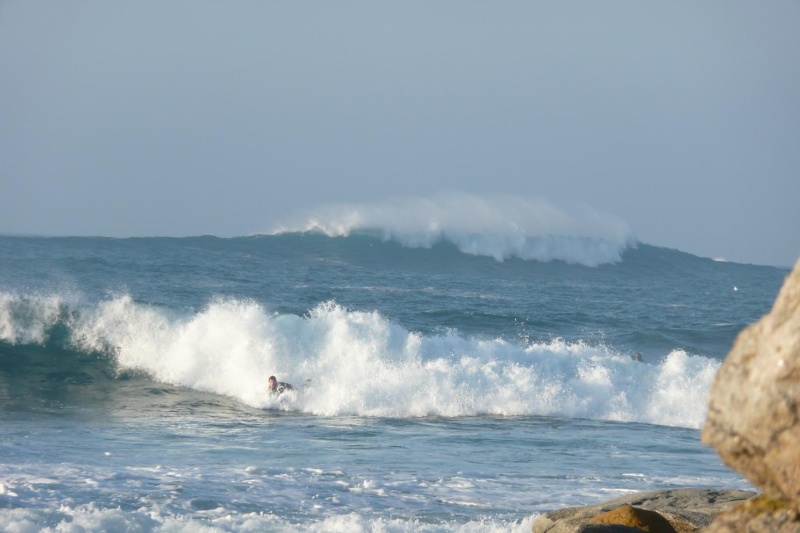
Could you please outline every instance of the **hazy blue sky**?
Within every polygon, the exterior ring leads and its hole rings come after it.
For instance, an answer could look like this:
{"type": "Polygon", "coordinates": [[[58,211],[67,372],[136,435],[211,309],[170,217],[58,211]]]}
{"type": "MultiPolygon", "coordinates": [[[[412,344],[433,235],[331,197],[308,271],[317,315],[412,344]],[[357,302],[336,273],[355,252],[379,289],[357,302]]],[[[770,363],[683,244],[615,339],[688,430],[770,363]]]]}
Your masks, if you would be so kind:
{"type": "Polygon", "coordinates": [[[800,254],[800,1],[648,1],[396,2],[14,1],[0,1],[0,233],[131,236],[215,234],[225,236],[265,232],[297,212],[333,203],[379,204],[397,197],[428,197],[445,191],[545,199],[556,205],[582,203],[626,221],[641,241],[728,260],[789,266],[800,254]]]}

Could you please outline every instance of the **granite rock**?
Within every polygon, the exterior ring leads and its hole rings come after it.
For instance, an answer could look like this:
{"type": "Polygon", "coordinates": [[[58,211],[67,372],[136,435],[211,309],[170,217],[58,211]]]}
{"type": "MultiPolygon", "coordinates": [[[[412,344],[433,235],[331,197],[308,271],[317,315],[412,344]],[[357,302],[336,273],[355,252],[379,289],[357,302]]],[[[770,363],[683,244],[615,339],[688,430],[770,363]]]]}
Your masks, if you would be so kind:
{"type": "Polygon", "coordinates": [[[676,533],[675,529],[666,518],[657,512],[643,509],[628,505],[624,505],[600,514],[589,520],[588,524],[621,525],[626,526],[651,533],[676,533]]]}
{"type": "Polygon", "coordinates": [[[596,505],[566,508],[549,512],[536,518],[532,526],[533,533],[605,533],[644,530],[624,524],[592,524],[591,520],[601,514],[626,506],[656,512],[666,519],[677,533],[686,533],[708,526],[719,514],[755,496],[754,492],[738,490],[696,489],[669,489],[636,493],[609,500],[596,505]]]}
{"type": "Polygon", "coordinates": [[[773,500],[763,497],[759,497],[735,506],[730,510],[720,514],[708,528],[704,529],[704,533],[800,533],[800,512],[787,502],[773,500]]]}
{"type": "Polygon", "coordinates": [[[763,492],[768,499],[790,502],[800,510],[800,402],[800,261],[787,278],[770,313],[740,333],[731,351],[716,376],[710,389],[707,419],[702,431],[702,441],[714,447],[724,462],[739,472],[763,492]]]}

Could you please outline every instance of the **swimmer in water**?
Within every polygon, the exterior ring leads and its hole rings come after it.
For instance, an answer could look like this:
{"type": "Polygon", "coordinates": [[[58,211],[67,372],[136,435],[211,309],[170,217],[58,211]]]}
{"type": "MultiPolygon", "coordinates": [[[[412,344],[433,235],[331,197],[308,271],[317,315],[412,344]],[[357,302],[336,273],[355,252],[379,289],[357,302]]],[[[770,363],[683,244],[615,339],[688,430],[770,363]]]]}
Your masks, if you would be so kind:
{"type": "Polygon", "coordinates": [[[269,384],[269,388],[270,394],[275,395],[279,395],[288,390],[293,390],[292,385],[284,382],[278,382],[275,376],[270,376],[268,380],[269,384]]]}

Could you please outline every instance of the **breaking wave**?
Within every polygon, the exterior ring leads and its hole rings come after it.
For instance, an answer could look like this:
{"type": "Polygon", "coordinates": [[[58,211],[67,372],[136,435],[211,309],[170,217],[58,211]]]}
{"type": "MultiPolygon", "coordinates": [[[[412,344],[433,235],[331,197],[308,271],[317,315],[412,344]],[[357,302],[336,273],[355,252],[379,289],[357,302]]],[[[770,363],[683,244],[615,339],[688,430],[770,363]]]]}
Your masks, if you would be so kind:
{"type": "Polygon", "coordinates": [[[442,241],[453,243],[462,253],[491,257],[500,262],[512,257],[525,260],[548,261],[559,260],[567,263],[593,266],[620,261],[623,252],[637,243],[629,226],[621,220],[586,207],[569,212],[541,199],[530,200],[512,196],[481,197],[467,194],[444,194],[430,198],[404,198],[377,204],[335,205],[324,207],[312,213],[300,214],[292,221],[273,230],[270,234],[317,232],[333,237],[345,237],[357,232],[373,233],[388,241],[395,241],[408,248],[429,248],[442,241]]]}
{"type": "MultiPolygon", "coordinates": [[[[86,354],[97,354],[112,363],[116,373],[133,371],[155,381],[229,397],[253,407],[288,410],[327,416],[409,417],[495,415],[541,415],[638,422],[697,428],[705,418],[705,397],[720,361],[675,349],[660,361],[641,363],[602,344],[563,341],[529,342],[463,336],[456,331],[425,335],[405,329],[376,312],[354,312],[332,302],[322,303],[303,316],[273,313],[256,302],[238,299],[216,299],[201,310],[192,312],[138,303],[125,294],[83,307],[68,299],[0,294],[0,348],[26,344],[45,346],[57,357],[68,356],[52,345],[60,343],[78,353],[63,380],[85,372],[86,354]],[[267,393],[267,377],[272,374],[295,385],[297,390],[274,399],[267,393]]],[[[20,372],[18,363],[6,357],[2,374],[20,372]]],[[[30,364],[25,372],[38,371],[30,364]]]]}

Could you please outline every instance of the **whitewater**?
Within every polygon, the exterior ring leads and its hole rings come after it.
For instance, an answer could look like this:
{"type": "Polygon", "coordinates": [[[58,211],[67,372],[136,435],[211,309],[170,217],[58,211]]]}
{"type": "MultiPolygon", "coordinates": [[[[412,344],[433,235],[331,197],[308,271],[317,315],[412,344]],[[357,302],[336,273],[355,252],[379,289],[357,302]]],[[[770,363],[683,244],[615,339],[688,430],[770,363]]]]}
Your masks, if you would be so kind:
{"type": "Polygon", "coordinates": [[[739,331],[768,311],[788,270],[722,262],[641,243],[619,221],[548,213],[549,226],[516,216],[514,204],[504,210],[515,222],[487,215],[484,230],[453,215],[447,204],[420,205],[409,219],[426,221],[418,226],[394,223],[409,206],[343,207],[264,235],[224,239],[212,237],[131,239],[0,237],[0,531],[528,531],[536,514],[564,506],[594,503],[626,492],[673,487],[751,488],[698,441],[709,385],[739,331]],[[293,384],[295,390],[273,397],[266,389],[269,375],[293,384]]]}

